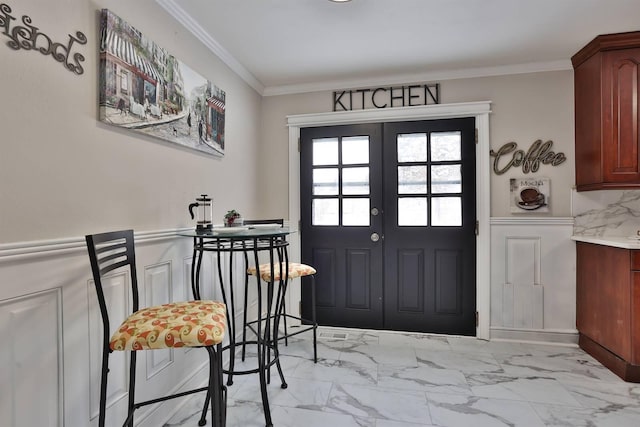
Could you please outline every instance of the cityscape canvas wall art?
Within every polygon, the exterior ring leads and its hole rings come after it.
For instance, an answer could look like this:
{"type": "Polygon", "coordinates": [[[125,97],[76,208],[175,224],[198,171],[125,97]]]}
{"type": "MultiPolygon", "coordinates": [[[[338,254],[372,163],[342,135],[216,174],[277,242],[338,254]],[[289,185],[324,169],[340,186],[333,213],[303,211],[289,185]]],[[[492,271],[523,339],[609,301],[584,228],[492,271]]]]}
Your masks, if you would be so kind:
{"type": "Polygon", "coordinates": [[[220,156],[224,155],[225,145],[225,111],[226,93],[180,61],[128,23],[107,9],[102,9],[101,15],[99,90],[99,117],[102,122],[149,135],[209,154],[220,156]]]}

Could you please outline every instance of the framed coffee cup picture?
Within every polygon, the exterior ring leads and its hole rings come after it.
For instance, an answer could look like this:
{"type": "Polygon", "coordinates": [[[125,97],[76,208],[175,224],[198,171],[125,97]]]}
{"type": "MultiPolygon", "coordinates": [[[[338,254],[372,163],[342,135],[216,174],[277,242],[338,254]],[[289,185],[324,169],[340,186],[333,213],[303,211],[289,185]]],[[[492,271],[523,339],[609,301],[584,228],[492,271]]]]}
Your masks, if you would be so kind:
{"type": "Polygon", "coordinates": [[[550,192],[550,180],[547,178],[510,178],[510,209],[511,213],[540,213],[549,212],[550,192]]]}

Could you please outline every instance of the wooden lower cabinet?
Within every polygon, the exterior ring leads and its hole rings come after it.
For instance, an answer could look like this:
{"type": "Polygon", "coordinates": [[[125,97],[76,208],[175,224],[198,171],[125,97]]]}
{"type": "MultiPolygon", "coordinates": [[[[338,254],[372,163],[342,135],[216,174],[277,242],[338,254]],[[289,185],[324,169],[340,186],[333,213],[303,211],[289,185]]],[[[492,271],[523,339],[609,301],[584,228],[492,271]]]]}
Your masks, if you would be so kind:
{"type": "Polygon", "coordinates": [[[640,250],[633,250],[581,242],[577,242],[577,328],[579,332],[579,346],[624,380],[632,382],[640,382],[640,250]]]}

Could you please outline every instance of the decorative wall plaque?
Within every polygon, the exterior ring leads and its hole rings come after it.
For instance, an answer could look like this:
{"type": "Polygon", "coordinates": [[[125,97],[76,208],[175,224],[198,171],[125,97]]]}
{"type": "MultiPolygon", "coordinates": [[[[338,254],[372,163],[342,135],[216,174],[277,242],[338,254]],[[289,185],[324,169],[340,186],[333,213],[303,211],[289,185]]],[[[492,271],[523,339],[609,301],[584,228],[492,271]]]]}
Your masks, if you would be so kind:
{"type": "Polygon", "coordinates": [[[553,143],[550,139],[543,143],[542,140],[536,140],[531,146],[527,152],[517,149],[517,143],[513,142],[505,143],[497,152],[490,150],[490,156],[494,157],[493,170],[497,175],[502,175],[513,166],[522,168],[523,173],[536,172],[539,170],[540,164],[549,164],[556,167],[566,161],[566,156],[562,153],[555,153],[551,150],[553,143]]]}
{"type": "Polygon", "coordinates": [[[57,61],[63,64],[66,69],[78,75],[83,74],[84,70],[81,64],[86,58],[80,53],[72,53],[74,42],[83,45],[87,43],[87,39],[84,33],[77,31],[75,36],[69,35],[69,39],[66,45],[61,43],[53,42],[51,38],[32,25],[32,21],[30,17],[26,15],[22,16],[22,25],[13,25],[16,18],[10,15],[12,9],[6,4],[2,3],[0,6],[0,28],[3,34],[11,39],[6,43],[11,49],[18,50],[36,50],[45,55],[50,55],[57,61]]]}
{"type": "Polygon", "coordinates": [[[510,178],[510,213],[549,212],[550,186],[550,180],[547,178],[537,178],[532,177],[528,178],[510,178]]]}

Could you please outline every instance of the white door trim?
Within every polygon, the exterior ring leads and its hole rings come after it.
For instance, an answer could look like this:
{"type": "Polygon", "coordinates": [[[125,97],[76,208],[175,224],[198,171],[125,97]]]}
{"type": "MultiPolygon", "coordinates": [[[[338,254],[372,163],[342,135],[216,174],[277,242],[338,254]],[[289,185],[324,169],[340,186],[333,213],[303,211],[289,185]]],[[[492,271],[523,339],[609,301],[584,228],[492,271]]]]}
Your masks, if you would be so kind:
{"type": "MultiPolygon", "coordinates": [[[[289,221],[292,228],[297,229],[300,218],[300,166],[299,145],[300,129],[306,127],[329,126],[347,124],[399,121],[424,120],[446,118],[475,117],[478,136],[476,151],[476,199],[477,219],[479,223],[479,232],[476,242],[476,298],[479,317],[476,336],[481,339],[490,339],[490,198],[489,125],[490,101],[478,102],[450,104],[442,104],[414,107],[403,107],[384,109],[318,113],[286,116],[289,129],[289,221]]],[[[300,260],[300,239],[298,234],[292,234],[290,241],[290,256],[292,260],[300,260]]],[[[290,294],[290,302],[299,300],[299,290],[293,286],[290,290],[298,293],[298,298],[290,294]]],[[[298,304],[288,304],[294,311],[298,309],[298,304]]]]}

